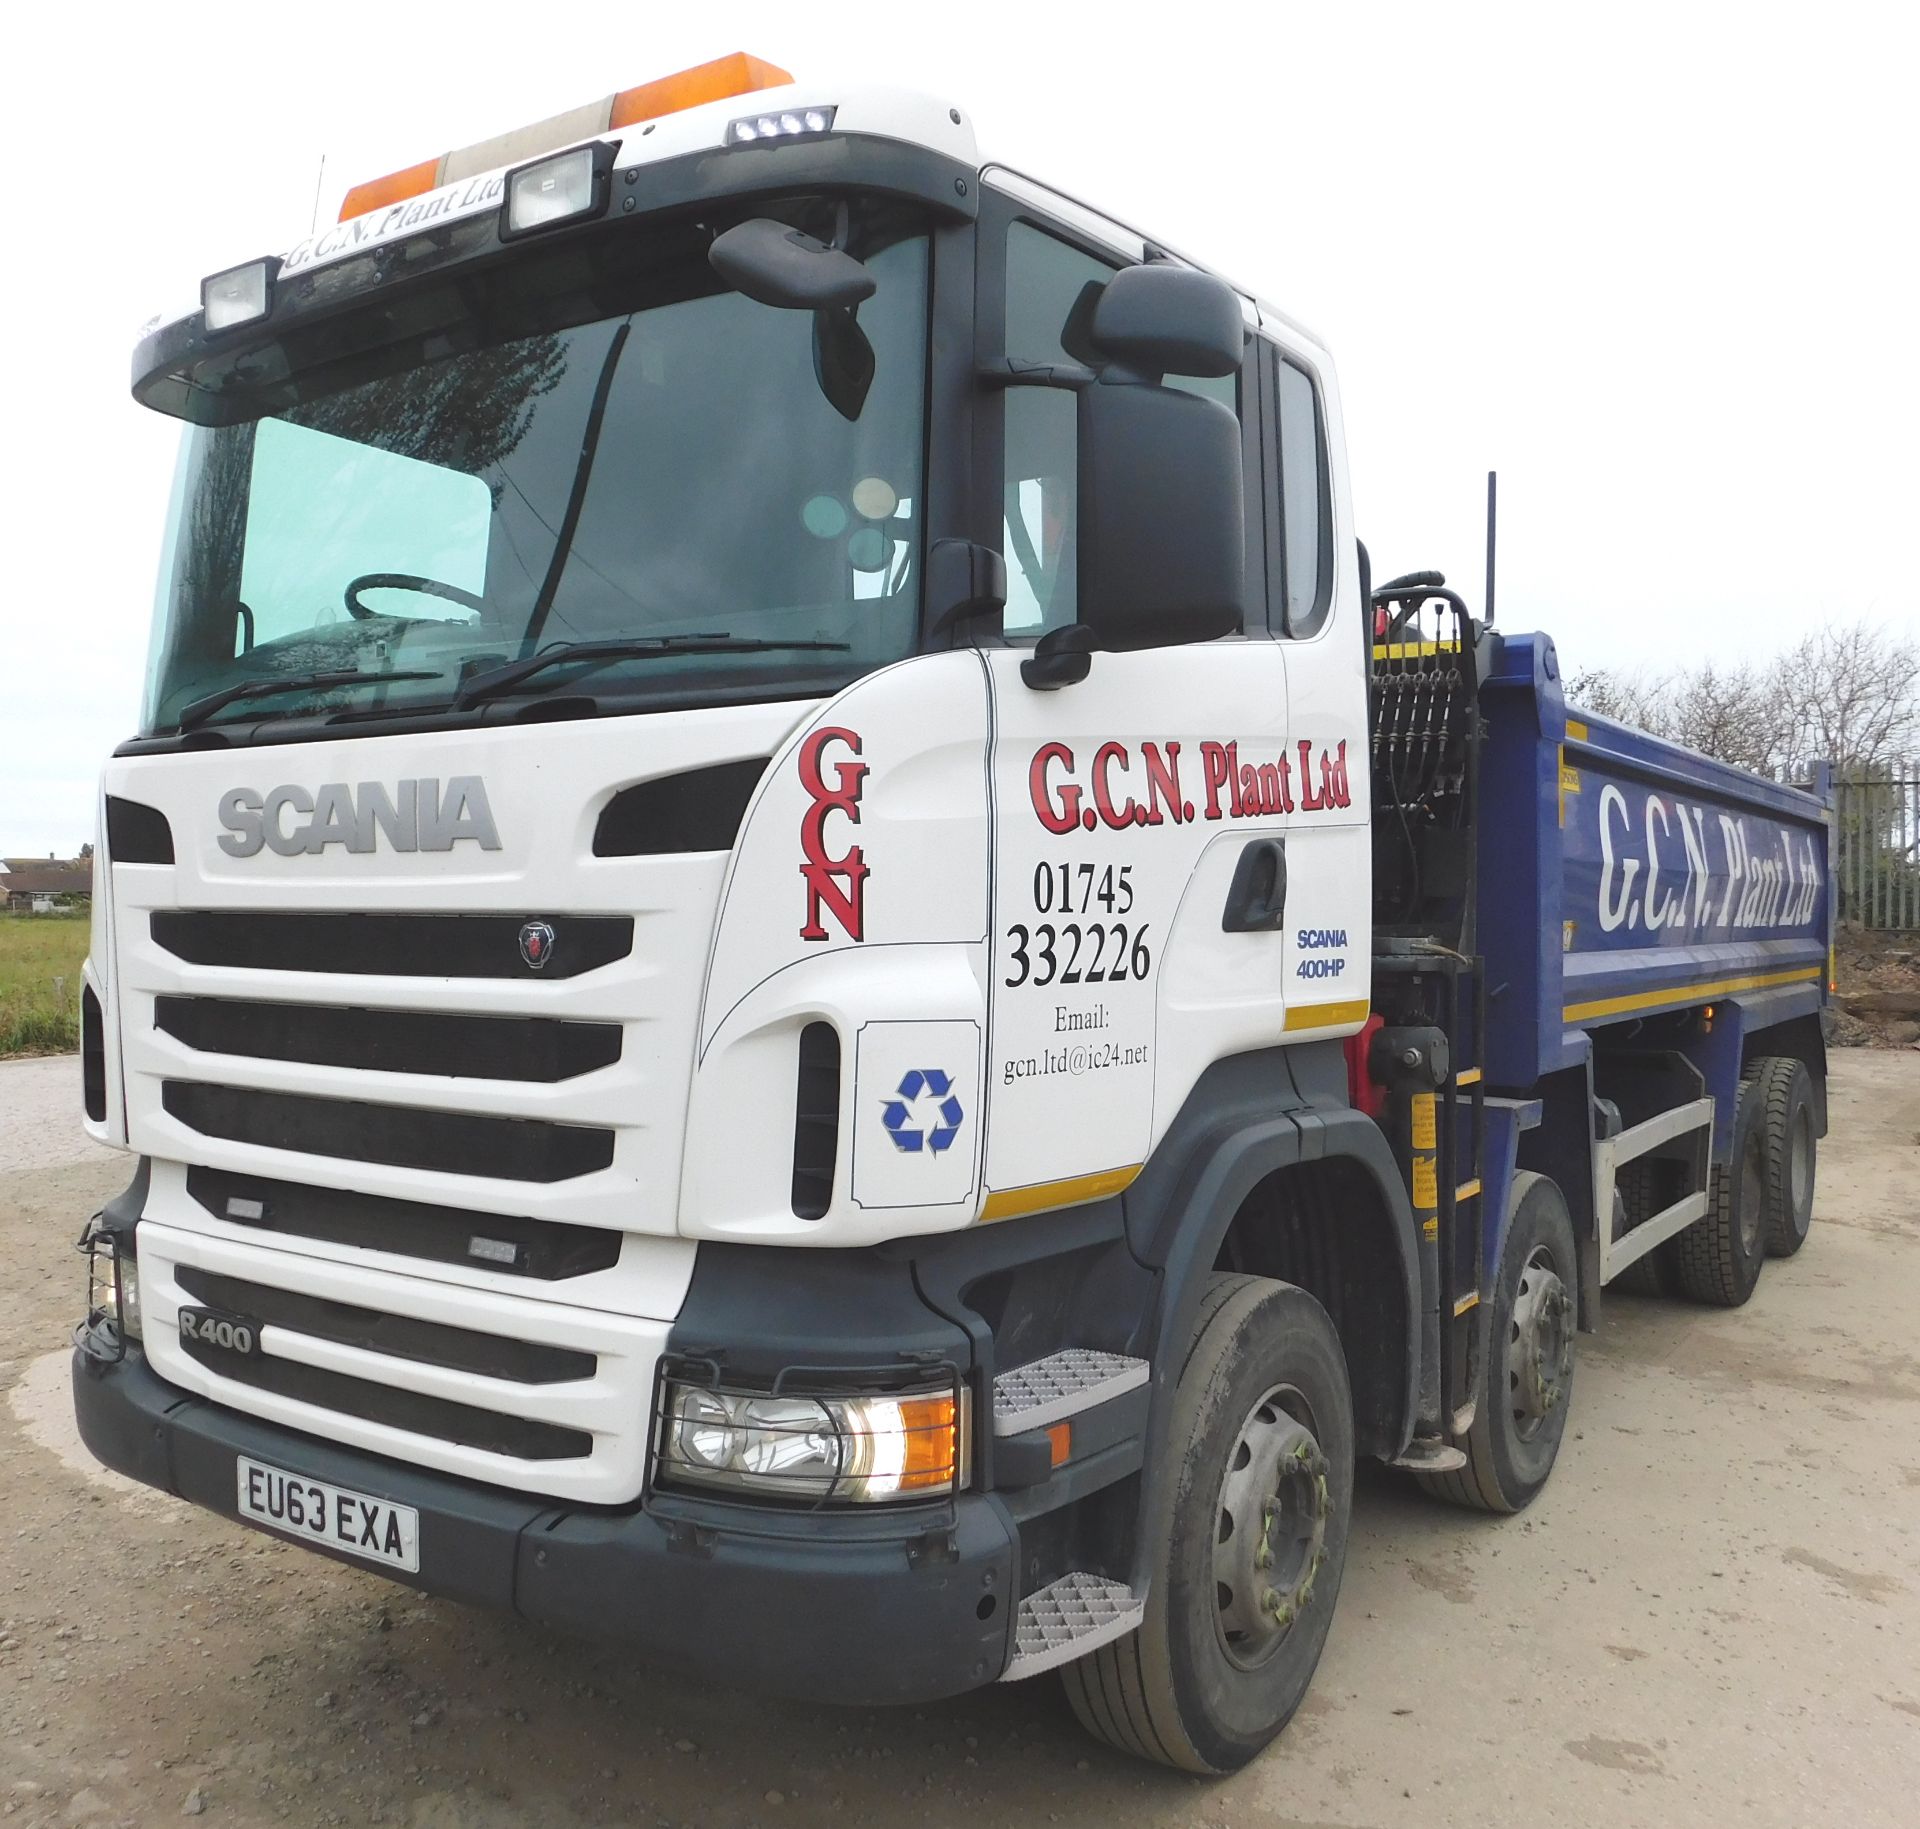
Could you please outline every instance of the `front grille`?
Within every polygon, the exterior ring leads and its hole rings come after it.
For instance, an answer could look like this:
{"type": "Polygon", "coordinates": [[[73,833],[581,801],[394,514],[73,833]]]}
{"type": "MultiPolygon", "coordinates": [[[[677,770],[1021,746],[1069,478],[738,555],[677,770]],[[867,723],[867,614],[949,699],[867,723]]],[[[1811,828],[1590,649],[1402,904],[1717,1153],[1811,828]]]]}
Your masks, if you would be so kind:
{"type": "Polygon", "coordinates": [[[538,1282],[479,1288],[427,1269],[338,1261],[287,1247],[288,1241],[231,1227],[205,1232],[191,1201],[179,1201],[189,1225],[148,1213],[140,1237],[147,1351],[156,1374],[198,1397],[349,1447],[402,1459],[410,1465],[575,1503],[624,1506],[641,1494],[650,1461],[649,1401],[669,1323],[551,1299],[559,1291],[538,1282]],[[184,1310],[198,1306],[255,1323],[251,1353],[184,1336],[179,1321],[184,1310]]]}
{"type": "Polygon", "coordinates": [[[585,1431],[505,1414],[394,1387],[273,1355],[246,1357],[182,1337],[181,1350],[220,1377],[273,1394],[390,1427],[528,1461],[552,1461],[581,1458],[591,1453],[594,1438],[585,1431]]]}
{"type": "Polygon", "coordinates": [[[275,1233],[555,1282],[611,1268],[620,1257],[621,1235],[608,1229],[488,1213],[302,1184],[194,1166],[187,1171],[187,1189],[203,1208],[220,1219],[275,1233]]]}
{"type": "Polygon", "coordinates": [[[627,957],[633,948],[634,921],[627,916],[533,914],[554,932],[537,968],[523,957],[521,931],[529,917],[518,914],[417,914],[252,910],[158,910],[149,915],[153,941],[173,956],[198,965],[290,972],[482,979],[569,979],[627,957]]]}
{"type": "Polygon", "coordinates": [[[613,1159],[614,1134],[610,1129],[393,1106],[168,1079],[162,1086],[162,1105],[171,1116],[199,1133],[263,1147],[454,1174],[554,1184],[608,1167],[613,1159]]]}
{"type": "Polygon", "coordinates": [[[618,1025],[548,1019],[315,1006],[257,1001],[162,995],[155,999],[155,1026],[193,1049],[221,1054],[381,1071],[555,1084],[610,1065],[621,1057],[622,1033],[618,1025]]]}
{"type": "Polygon", "coordinates": [[[531,1386],[592,1378],[599,1362],[594,1354],[379,1311],[183,1265],[174,1272],[179,1286],[204,1304],[317,1339],[417,1362],[531,1386]]]}

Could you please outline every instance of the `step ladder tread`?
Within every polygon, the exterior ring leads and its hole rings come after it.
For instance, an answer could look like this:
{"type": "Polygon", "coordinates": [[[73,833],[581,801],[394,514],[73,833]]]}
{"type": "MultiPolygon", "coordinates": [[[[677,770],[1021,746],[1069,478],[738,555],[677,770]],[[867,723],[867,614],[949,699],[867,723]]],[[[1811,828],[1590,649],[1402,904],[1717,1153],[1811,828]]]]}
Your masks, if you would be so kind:
{"type": "Polygon", "coordinates": [[[1001,1680],[1016,1681],[1077,1658],[1139,1626],[1145,1604],[1123,1581],[1075,1570],[1021,1600],[1016,1621],[1014,1654],[1001,1680]]]}
{"type": "Polygon", "coordinates": [[[1147,1360],[1086,1348],[1068,1348],[1000,1374],[994,1380],[995,1434],[1006,1435],[1037,1429],[1107,1401],[1147,1382],[1149,1371],[1147,1360]]]}

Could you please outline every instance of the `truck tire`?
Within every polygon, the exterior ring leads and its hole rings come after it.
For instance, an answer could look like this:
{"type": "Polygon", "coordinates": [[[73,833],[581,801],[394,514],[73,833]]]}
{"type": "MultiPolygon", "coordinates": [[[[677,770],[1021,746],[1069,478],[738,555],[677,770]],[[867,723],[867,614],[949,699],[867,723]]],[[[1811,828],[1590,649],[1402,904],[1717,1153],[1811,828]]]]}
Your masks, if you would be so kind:
{"type": "Polygon", "coordinates": [[[1093,1736],[1140,1758],[1196,1773],[1225,1774],[1246,1764],[1280,1732],[1303,1699],[1331,1625],[1347,1548],[1354,1460],[1350,1389],[1342,1345],[1324,1308],[1304,1290],[1272,1279],[1216,1274],[1210,1281],[1174,1396],[1167,1452],[1181,1457],[1153,1516],[1143,1521],[1156,1547],[1143,1623],[1135,1632],[1078,1660],[1061,1673],[1073,1712],[1093,1736]]]}
{"type": "Polygon", "coordinates": [[[1793,1057],[1765,1057],[1753,1064],[1748,1095],[1760,1104],[1766,1162],[1765,1225],[1767,1254],[1778,1258],[1796,1254],[1805,1242],[1811,1224],[1817,1154],[1812,1079],[1804,1063],[1793,1057]]]}
{"type": "Polygon", "coordinates": [[[1710,1172],[1707,1214],[1675,1236],[1673,1264],[1682,1293],[1698,1303],[1738,1308],[1749,1299],[1757,1283],[1767,1248],[1766,1199],[1767,1177],[1766,1125],[1754,1082],[1743,1082],[1738,1093],[1729,1152],[1710,1172]]]}
{"type": "Polygon", "coordinates": [[[1563,1438],[1573,1385],[1577,1276],[1576,1244],[1564,1197],[1550,1178],[1526,1170],[1515,1174],[1507,1234],[1492,1301],[1482,1305],[1488,1318],[1480,1356],[1481,1382],[1472,1429],[1459,1445],[1467,1455],[1467,1466],[1451,1473],[1415,1475],[1420,1485],[1431,1495],[1466,1508],[1501,1514],[1517,1513],[1532,1501],[1550,1477],[1563,1438]]]}
{"type": "MultiPolygon", "coordinates": [[[[1640,1257],[1610,1280],[1608,1288],[1653,1297],[1668,1297],[1680,1293],[1672,1262],[1674,1248],[1670,1239],[1640,1257]]],[[[1625,1163],[1618,1173],[1617,1181],[1630,1227],[1645,1221],[1655,1209],[1651,1166],[1641,1160],[1625,1163]]]]}

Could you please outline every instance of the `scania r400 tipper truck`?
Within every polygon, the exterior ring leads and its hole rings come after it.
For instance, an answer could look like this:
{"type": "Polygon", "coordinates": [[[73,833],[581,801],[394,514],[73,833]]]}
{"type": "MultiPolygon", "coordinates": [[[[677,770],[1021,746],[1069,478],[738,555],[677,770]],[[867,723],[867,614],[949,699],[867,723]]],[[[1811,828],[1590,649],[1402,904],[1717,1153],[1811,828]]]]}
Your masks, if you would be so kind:
{"type": "Polygon", "coordinates": [[[1335,369],[1316,336],[1094,207],[981,158],[962,112],[915,96],[803,83],[737,56],[358,187],[323,233],[205,281],[200,305],[139,344],[134,395],[185,424],[140,726],[106,767],[84,1019],[86,1124],[139,1166],[92,1227],[73,1382],[83,1438],[106,1464],[215,1511],[418,1586],[626,1643],[737,1682],[865,1703],[925,1700],[1058,1667],[1088,1728],[1138,1755],[1217,1773],[1251,1758],[1299,1704],[1333,1619],[1358,1454],[1404,1467],[1444,1499],[1510,1513],[1541,1490],[1563,1439],[1579,1331],[1617,1274],[1731,1305],[1805,1235],[1823,1110],[1828,838],[1821,801],[1566,707],[1550,640],[1496,631],[1430,573],[1372,588],[1349,497],[1335,369]]]}

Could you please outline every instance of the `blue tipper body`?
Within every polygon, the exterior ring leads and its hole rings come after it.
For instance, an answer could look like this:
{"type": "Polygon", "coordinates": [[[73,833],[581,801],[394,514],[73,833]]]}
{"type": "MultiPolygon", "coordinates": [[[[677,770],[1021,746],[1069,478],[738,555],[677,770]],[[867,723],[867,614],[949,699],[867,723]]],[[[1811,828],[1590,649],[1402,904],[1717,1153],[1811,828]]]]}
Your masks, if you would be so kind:
{"type": "Polygon", "coordinates": [[[1832,923],[1829,814],[1824,780],[1817,794],[1779,785],[1630,727],[1566,707],[1552,641],[1526,633],[1498,641],[1484,682],[1477,932],[1487,991],[1484,1067],[1489,1087],[1523,1100],[1550,1075],[1588,1066],[1594,1030],[1683,1009],[1714,1005],[1715,1020],[1684,1046],[1716,1100],[1715,1152],[1724,1152],[1739,1082],[1743,1034],[1796,1018],[1816,1019],[1827,992],[1832,923]]]}

